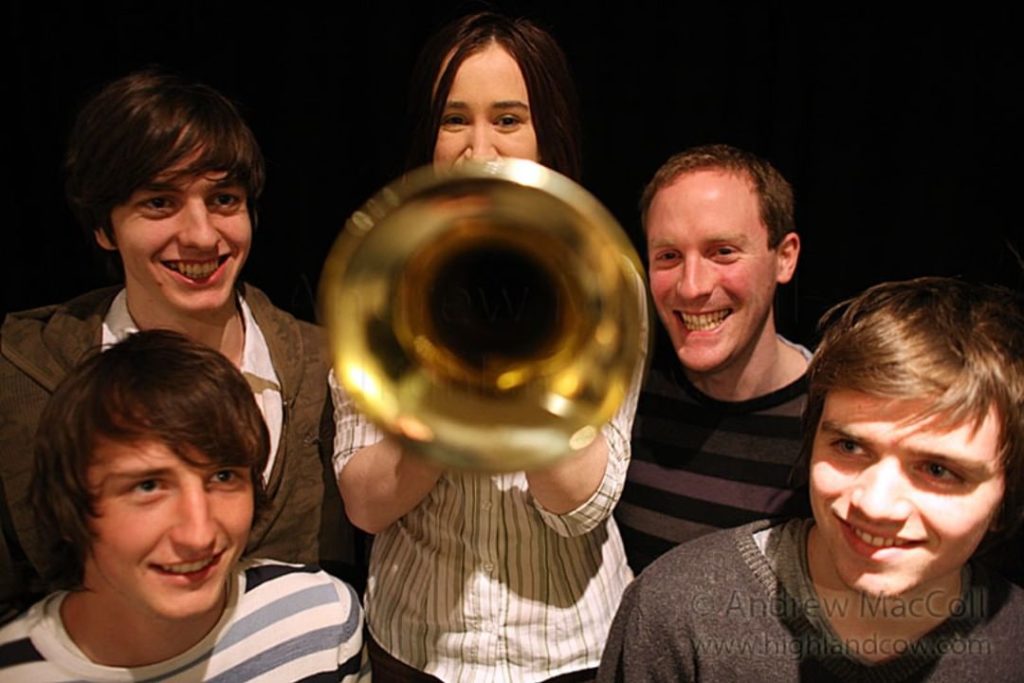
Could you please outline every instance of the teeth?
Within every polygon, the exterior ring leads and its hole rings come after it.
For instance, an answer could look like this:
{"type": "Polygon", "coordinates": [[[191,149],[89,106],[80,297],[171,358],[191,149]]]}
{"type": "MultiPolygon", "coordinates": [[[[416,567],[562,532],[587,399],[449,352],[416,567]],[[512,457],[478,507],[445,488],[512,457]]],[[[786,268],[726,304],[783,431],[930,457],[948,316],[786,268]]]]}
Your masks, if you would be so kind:
{"type": "Polygon", "coordinates": [[[894,538],[887,538],[871,535],[857,528],[853,528],[854,533],[859,539],[868,544],[875,547],[891,547],[898,544],[894,538]]]}
{"type": "Polygon", "coordinates": [[[182,574],[194,572],[200,570],[213,563],[214,559],[213,557],[189,563],[180,563],[169,565],[158,565],[163,570],[170,573],[182,574]]]}
{"type": "Polygon", "coordinates": [[[193,280],[200,280],[208,278],[216,271],[220,264],[220,259],[213,259],[213,260],[197,262],[175,261],[170,261],[164,262],[168,267],[193,280]]]}
{"type": "Polygon", "coordinates": [[[725,309],[714,313],[700,314],[689,314],[681,313],[679,314],[686,328],[691,331],[702,331],[711,329],[715,327],[725,320],[731,313],[731,309],[725,309]]]}

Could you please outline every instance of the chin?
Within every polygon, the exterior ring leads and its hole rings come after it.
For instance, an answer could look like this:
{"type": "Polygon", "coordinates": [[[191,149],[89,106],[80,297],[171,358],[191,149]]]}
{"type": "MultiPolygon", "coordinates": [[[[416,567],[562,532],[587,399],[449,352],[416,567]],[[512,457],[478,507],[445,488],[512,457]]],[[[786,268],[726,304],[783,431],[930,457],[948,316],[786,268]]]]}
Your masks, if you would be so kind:
{"type": "Polygon", "coordinates": [[[901,596],[911,592],[920,585],[920,582],[909,577],[866,574],[848,579],[844,577],[844,581],[849,587],[857,592],[872,598],[891,598],[901,596]]]}

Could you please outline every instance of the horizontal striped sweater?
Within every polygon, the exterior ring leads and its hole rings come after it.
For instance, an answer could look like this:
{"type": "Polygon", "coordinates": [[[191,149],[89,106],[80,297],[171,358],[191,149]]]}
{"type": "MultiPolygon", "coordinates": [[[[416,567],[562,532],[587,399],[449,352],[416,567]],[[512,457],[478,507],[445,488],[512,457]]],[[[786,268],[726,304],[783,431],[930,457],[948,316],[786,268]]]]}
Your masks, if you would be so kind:
{"type": "Polygon", "coordinates": [[[675,546],[721,528],[735,527],[763,518],[800,516],[809,512],[806,493],[806,474],[798,464],[801,447],[801,418],[806,399],[806,375],[770,394],[739,402],[719,401],[703,394],[688,381],[675,358],[652,365],[640,397],[632,434],[632,457],[623,494],[615,513],[632,570],[638,574],[652,561],[675,546]]]}
{"type": "Polygon", "coordinates": [[[89,661],[66,633],[60,618],[60,606],[67,592],[52,593],[0,631],[0,681],[32,681],[36,683],[52,683],[76,681],[160,681],[169,683],[203,681],[356,681],[362,664],[362,615],[357,596],[348,585],[314,567],[258,560],[242,563],[231,588],[225,611],[217,625],[199,642],[180,655],[156,664],[133,668],[102,666],[89,661]]]}

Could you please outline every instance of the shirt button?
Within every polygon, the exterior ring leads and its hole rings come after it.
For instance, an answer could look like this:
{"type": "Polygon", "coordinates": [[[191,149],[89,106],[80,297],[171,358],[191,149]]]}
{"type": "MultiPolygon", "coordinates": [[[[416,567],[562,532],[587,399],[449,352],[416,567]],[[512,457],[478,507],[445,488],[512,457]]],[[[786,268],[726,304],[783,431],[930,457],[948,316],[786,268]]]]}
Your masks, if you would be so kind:
{"type": "Polygon", "coordinates": [[[492,509],[493,505],[490,501],[484,501],[481,506],[483,510],[488,511],[492,509]]]}

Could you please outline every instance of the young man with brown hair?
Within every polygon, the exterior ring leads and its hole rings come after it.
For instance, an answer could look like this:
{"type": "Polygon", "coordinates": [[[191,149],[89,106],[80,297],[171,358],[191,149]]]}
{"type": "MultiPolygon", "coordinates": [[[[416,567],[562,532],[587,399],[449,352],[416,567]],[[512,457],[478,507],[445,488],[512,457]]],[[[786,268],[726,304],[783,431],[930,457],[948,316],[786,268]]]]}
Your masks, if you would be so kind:
{"type": "Polygon", "coordinates": [[[615,512],[631,566],[636,573],[674,545],[712,531],[770,516],[787,516],[801,509],[794,492],[804,483],[794,469],[799,453],[801,412],[805,401],[808,351],[776,334],[774,310],[775,288],[793,278],[801,245],[794,226],[793,188],[768,161],[725,144],[692,148],[668,159],[644,190],[641,206],[647,243],[651,294],[672,349],[656,353],[640,398],[632,435],[632,457],[622,498],[615,512]]]}
{"type": "Polygon", "coordinates": [[[0,332],[0,509],[4,521],[0,544],[0,621],[7,619],[50,588],[38,578],[55,568],[27,501],[33,440],[45,402],[60,381],[88,350],[117,343],[138,330],[173,329],[224,354],[247,377],[270,431],[270,457],[262,475],[268,495],[268,509],[249,534],[250,547],[263,556],[288,561],[317,562],[322,502],[336,500],[326,533],[340,538],[343,517],[334,485],[324,497],[324,465],[319,446],[330,447],[330,421],[325,422],[327,362],[321,331],[276,308],[262,292],[238,280],[251,246],[255,203],[263,188],[264,163],[257,141],[233,104],[212,88],[158,72],[145,70],[109,83],[83,107],[74,124],[67,151],[67,197],[88,236],[111,255],[124,273],[124,285],[85,294],[63,304],[8,315],[0,332]]]}
{"type": "Polygon", "coordinates": [[[263,474],[270,447],[269,432],[248,383],[222,354],[171,331],[146,331],[90,358],[70,373],[45,408],[36,445],[32,498],[42,537],[51,541],[61,561],[53,578],[68,589],[49,595],[0,631],[0,680],[254,680],[356,680],[361,666],[361,610],[353,588],[313,567],[242,558],[251,526],[267,503],[263,474]]]}
{"type": "Polygon", "coordinates": [[[780,523],[760,522],[706,536],[666,554],[627,590],[603,659],[599,680],[667,680],[1020,681],[1019,641],[1024,633],[1024,591],[975,562],[979,550],[1011,534],[1021,525],[1024,503],[1024,304],[1011,291],[939,277],[878,285],[826,315],[826,332],[810,366],[805,439],[813,517],[780,523]]]}

